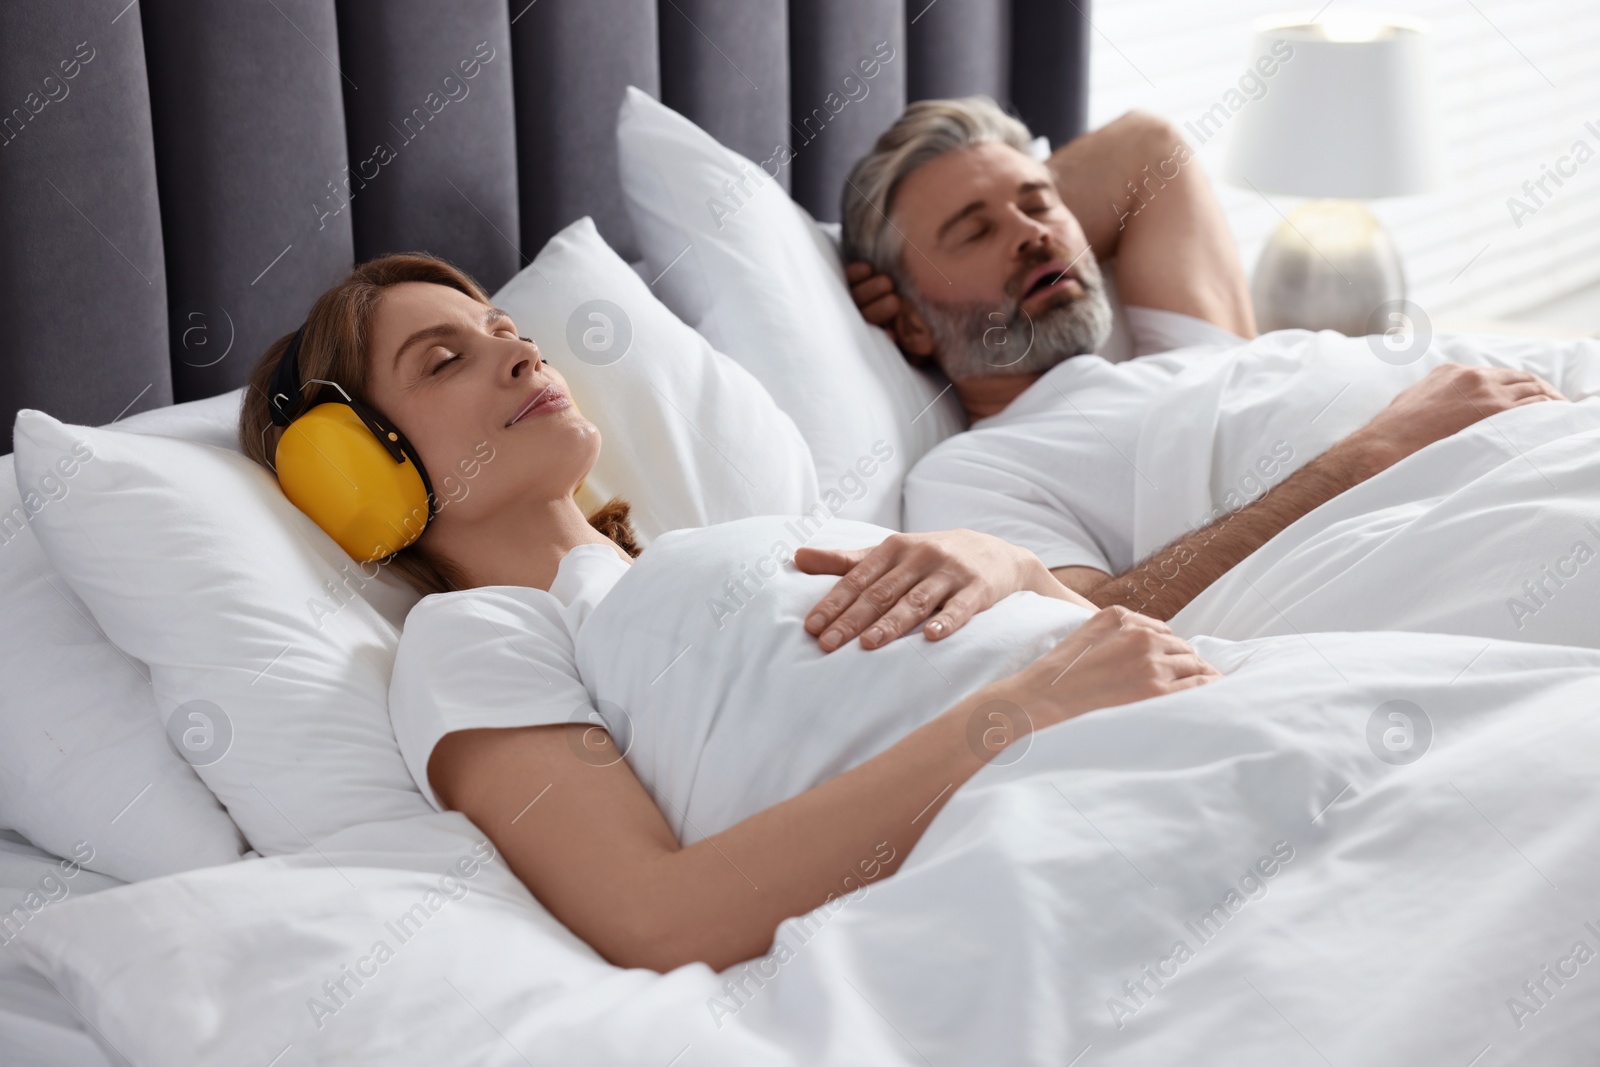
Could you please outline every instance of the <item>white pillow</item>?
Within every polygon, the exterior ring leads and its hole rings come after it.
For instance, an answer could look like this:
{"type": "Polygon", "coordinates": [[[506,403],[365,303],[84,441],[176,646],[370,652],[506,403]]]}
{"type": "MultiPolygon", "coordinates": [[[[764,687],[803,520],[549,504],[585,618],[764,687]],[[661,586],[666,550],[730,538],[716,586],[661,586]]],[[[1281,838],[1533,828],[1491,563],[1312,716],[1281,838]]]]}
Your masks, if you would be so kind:
{"type": "MultiPolygon", "coordinates": [[[[698,1001],[718,990],[705,966],[682,968],[671,978],[613,967],[544,910],[480,831],[460,813],[436,813],[424,818],[354,829],[300,855],[275,857],[100,893],[46,908],[4,952],[48,977],[100,1037],[127,1057],[114,1062],[165,1067],[299,1067],[312,1064],[577,1064],[642,1062],[637,1024],[626,1035],[601,1036],[607,1014],[637,998],[656,1002],[669,989],[685,1002],[685,981],[699,996],[678,1027],[696,1020],[708,1036],[715,1030],[698,1001]]],[[[708,1062],[746,1063],[745,1042],[708,1062]]],[[[680,1040],[654,1067],[666,1067],[680,1040]]]]}
{"type": "Polygon", "coordinates": [[[41,412],[23,409],[16,421],[17,470],[23,484],[37,484],[59,457],[87,444],[95,457],[78,468],[69,493],[38,512],[32,524],[46,552],[115,644],[148,665],[159,720],[200,753],[192,762],[255,849],[264,854],[296,852],[334,831],[360,823],[429,813],[394,742],[387,710],[387,686],[399,631],[354,591],[377,565],[358,566],[282,494],[271,472],[236,453],[187,441],[66,425],[41,412]]]}
{"type": "Polygon", "coordinates": [[[803,513],[817,500],[817,484],[810,452],[795,425],[749,372],[716,350],[657,300],[641,277],[603,241],[590,218],[582,218],[553,237],[535,260],[492,296],[495,304],[509,312],[524,335],[532,337],[569,383],[577,406],[600,428],[604,445],[579,501],[589,507],[617,494],[631,502],[636,529],[644,542],[670,530],[759,515],[803,513]]]}
{"type": "Polygon", "coordinates": [[[149,409],[126,417],[104,427],[130,433],[156,434],[204,443],[238,452],[238,422],[245,388],[241,387],[228,392],[200,400],[149,409]]]}
{"type": "Polygon", "coordinates": [[[89,609],[50,564],[28,524],[17,519],[33,507],[60,507],[49,495],[73,494],[86,463],[68,452],[66,467],[41,490],[36,480],[20,495],[11,455],[0,459],[0,678],[0,819],[36,845],[60,856],[77,855],[86,867],[127,882],[237,860],[246,849],[235,826],[195,773],[169,745],[156,718],[145,665],[119,651],[100,632],[89,609]]]}
{"type": "Polygon", "coordinates": [[[866,323],[853,303],[835,247],[815,221],[764,172],[640,90],[630,87],[620,110],[617,133],[622,184],[629,213],[661,300],[717,348],[751,371],[798,427],[813,455],[823,502],[834,514],[902,529],[900,498],[904,475],[930,448],[965,425],[960,405],[944,380],[912,368],[884,332],[866,323]]]}
{"type": "MultiPolygon", "coordinates": [[[[210,398],[144,411],[116,422],[114,428],[122,432],[158,435],[202,443],[235,452],[241,452],[238,437],[238,427],[244,387],[210,398]]],[[[372,580],[359,587],[360,594],[397,628],[402,627],[409,610],[420,598],[418,591],[397,574],[385,568],[372,580]]]]}
{"type": "MultiPolygon", "coordinates": [[[[47,558],[31,524],[35,515],[61,508],[84,491],[86,474],[99,457],[84,459],[65,449],[43,456],[18,486],[13,456],[0,457],[0,679],[0,822],[19,830],[35,845],[117,879],[132,881],[238,860],[247,847],[226,811],[167,740],[158,718],[145,663],[117,649],[99,628],[89,608],[47,558]]],[[[232,394],[232,413],[227,396],[166,409],[165,429],[192,433],[236,417],[238,394],[232,394]]],[[[141,414],[118,426],[150,420],[141,414]]]]}

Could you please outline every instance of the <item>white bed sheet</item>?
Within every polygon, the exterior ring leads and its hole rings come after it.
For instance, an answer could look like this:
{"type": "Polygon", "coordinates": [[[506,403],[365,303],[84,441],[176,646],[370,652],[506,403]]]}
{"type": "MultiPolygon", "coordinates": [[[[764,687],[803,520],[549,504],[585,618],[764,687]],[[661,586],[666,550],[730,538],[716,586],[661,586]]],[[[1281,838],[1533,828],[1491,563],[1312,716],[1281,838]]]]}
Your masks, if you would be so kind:
{"type": "Polygon", "coordinates": [[[1174,630],[1235,638],[1332,629],[1424,631],[1600,648],[1600,612],[1596,611],[1600,549],[1600,397],[1572,404],[1541,404],[1496,415],[1428,448],[1311,512],[1232,569],[1172,619],[1174,630]]]}
{"type": "Polygon", "coordinates": [[[1287,471],[1304,464],[1371,420],[1399,393],[1442,363],[1522,368],[1541,375],[1572,399],[1600,395],[1600,339],[1561,340],[1485,335],[1439,337],[1407,363],[1388,363],[1375,353],[1376,338],[1349,338],[1331,331],[1283,330],[1265,334],[1235,349],[1192,353],[1192,366],[1175,380],[1144,419],[1137,451],[1134,556],[1141,559],[1178,536],[1254,498],[1287,471]],[[1261,463],[1281,444],[1292,450],[1294,463],[1279,466],[1277,475],[1263,479],[1261,463]]]}
{"type": "Polygon", "coordinates": [[[308,852],[161,878],[59,905],[32,922],[18,945],[137,1064],[473,1063],[478,1064],[1071,1064],[1589,1064],[1600,1033],[1600,849],[1600,652],[1432,635],[1322,635],[1237,644],[1201,639],[1200,650],[1234,676],[1208,687],[1082,717],[1039,733],[1022,759],[988,768],[955,794],[896,876],[782,927],[771,956],[717,975],[697,964],[664,975],[610,968],[549,917],[498,862],[475,872],[459,900],[427,897],[480,836],[455,813],[353,828],[308,852]],[[1371,730],[1394,701],[1411,701],[1420,759],[1391,765],[1371,730]],[[1524,992],[1547,965],[1569,974],[1540,1001],[1524,992]],[[422,906],[403,940],[393,923],[422,906]]]}
{"type": "Polygon", "coordinates": [[[1366,422],[1399,390],[1441,362],[1526,368],[1548,379],[1574,402],[1538,403],[1498,413],[1430,445],[1305,515],[1220,578],[1171,620],[1177,632],[1240,639],[1299,632],[1407,630],[1600,648],[1600,577],[1600,485],[1600,341],[1483,336],[1442,337],[1416,362],[1394,367],[1380,362],[1365,339],[1282,330],[1237,350],[1197,356],[1146,416],[1137,454],[1136,555],[1143,555],[1266,490],[1261,460],[1286,447],[1302,465],[1366,422]]]}
{"type": "MultiPolygon", "coordinates": [[[[1085,717],[1039,734],[1021,760],[989,768],[956,793],[898,875],[840,906],[785,923],[773,955],[719,975],[697,965],[664,976],[612,968],[552,919],[500,863],[484,866],[449,900],[440,878],[483,839],[462,816],[446,814],[354,828],[297,855],[233,864],[73,897],[44,909],[10,948],[48,981],[0,964],[0,987],[28,1009],[8,1031],[48,1043],[49,1062],[108,1062],[75,1013],[137,1064],[346,1063],[1082,1063],[1590,1063],[1600,1037],[1600,799],[1600,652],[1448,636],[1310,633],[1235,645],[1199,637],[1205,655],[1239,674],[1218,686],[1085,717]],[[1389,711],[1401,711],[1423,750],[1416,762],[1386,762],[1389,711]],[[425,909],[411,938],[399,938],[391,924],[425,909]],[[396,947],[374,964],[380,940],[396,947]]],[[[52,864],[21,870],[22,889],[52,864]]],[[[1226,476],[1233,468],[1224,456],[1206,472],[1226,476]]]]}
{"type": "MultiPolygon", "coordinates": [[[[126,1062],[100,1045],[83,1025],[83,1020],[43,974],[28,967],[9,942],[9,926],[0,928],[0,1062],[9,1067],[119,1067],[126,1062]]],[[[33,846],[14,831],[0,830],[0,921],[15,907],[29,908],[25,901],[30,893],[39,893],[41,898],[58,897],[48,908],[70,898],[119,885],[115,879],[79,869],[70,879],[62,879],[61,859],[33,846]]]]}

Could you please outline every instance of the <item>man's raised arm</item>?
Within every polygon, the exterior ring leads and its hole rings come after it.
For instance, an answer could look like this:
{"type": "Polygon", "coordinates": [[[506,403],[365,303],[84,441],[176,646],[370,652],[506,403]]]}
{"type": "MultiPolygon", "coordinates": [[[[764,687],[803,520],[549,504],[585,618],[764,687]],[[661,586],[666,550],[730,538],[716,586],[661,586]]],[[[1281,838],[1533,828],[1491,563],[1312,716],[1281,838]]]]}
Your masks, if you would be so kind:
{"type": "MultiPolygon", "coordinates": [[[[1121,303],[1191,315],[1246,338],[1257,336],[1248,287],[1235,243],[1220,204],[1180,134],[1170,123],[1148,112],[1132,111],[1057,148],[1046,162],[1062,202],[1077,219],[1098,262],[1114,259],[1116,285],[1121,303]]],[[[866,321],[893,332],[900,305],[893,280],[862,261],[848,264],[845,273],[855,301],[866,321]]]]}
{"type": "Polygon", "coordinates": [[[1201,319],[1247,339],[1257,335],[1245,271],[1221,205],[1181,134],[1168,121],[1148,112],[1132,111],[1055,149],[1048,162],[1059,196],[1077,219],[1098,261],[1113,260],[1117,291],[1122,304],[1175,312],[1201,319]]]}

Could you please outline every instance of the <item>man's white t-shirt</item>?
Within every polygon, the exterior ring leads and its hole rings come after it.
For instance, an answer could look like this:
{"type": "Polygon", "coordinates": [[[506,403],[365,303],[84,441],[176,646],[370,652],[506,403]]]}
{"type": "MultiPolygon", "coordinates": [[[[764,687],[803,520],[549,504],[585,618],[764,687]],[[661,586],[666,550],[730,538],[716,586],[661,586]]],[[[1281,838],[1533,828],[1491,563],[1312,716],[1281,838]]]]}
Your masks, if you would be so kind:
{"type": "Polygon", "coordinates": [[[1155,309],[1125,308],[1134,358],[1112,363],[1098,355],[1081,355],[1060,362],[996,415],[981,419],[931,450],[911,471],[904,486],[904,519],[909,532],[966,528],[989,533],[1032,551],[1050,568],[1081,566],[1115,574],[1132,567],[1136,452],[1145,413],[1201,346],[1212,348],[1242,344],[1243,339],[1195,317],[1155,309]]]}

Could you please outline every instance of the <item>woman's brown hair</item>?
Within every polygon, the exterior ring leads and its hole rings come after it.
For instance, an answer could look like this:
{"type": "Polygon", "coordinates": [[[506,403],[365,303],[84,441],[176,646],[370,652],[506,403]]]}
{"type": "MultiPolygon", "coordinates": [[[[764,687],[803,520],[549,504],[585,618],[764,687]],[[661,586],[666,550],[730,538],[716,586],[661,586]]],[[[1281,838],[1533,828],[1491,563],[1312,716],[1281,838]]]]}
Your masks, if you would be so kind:
{"type": "MultiPolygon", "coordinates": [[[[373,314],[386,288],[404,282],[425,282],[451,287],[488,306],[488,296],[469,275],[442,259],[423,253],[401,253],[378,257],[356,266],[350,274],[319,297],[306,317],[298,361],[301,381],[317,378],[338,382],[353,398],[370,405],[368,345],[373,314]]],[[[270,469],[280,430],[272,424],[268,397],[275,366],[294,335],[290,332],[269,346],[250,376],[241,410],[239,431],[243,453],[270,469]]],[[[383,560],[425,595],[464,587],[465,580],[458,568],[445,558],[424,549],[419,541],[383,560]]],[[[640,554],[626,501],[614,497],[588,518],[592,526],[632,556],[640,554]]]]}

